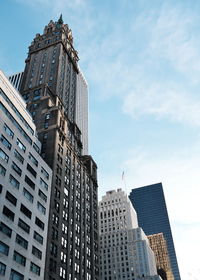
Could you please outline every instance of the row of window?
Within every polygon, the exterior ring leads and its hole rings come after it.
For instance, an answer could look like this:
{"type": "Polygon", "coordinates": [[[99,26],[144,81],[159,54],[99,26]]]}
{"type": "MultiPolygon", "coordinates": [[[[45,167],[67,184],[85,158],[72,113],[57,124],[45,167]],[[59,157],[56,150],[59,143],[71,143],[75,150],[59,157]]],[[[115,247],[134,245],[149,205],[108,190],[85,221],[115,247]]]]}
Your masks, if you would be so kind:
{"type": "MultiPolygon", "coordinates": [[[[20,273],[12,269],[11,270],[10,276],[9,280],[24,280],[24,275],[23,275],[20,273]]],[[[40,269],[41,271],[40,267],[32,262],[30,264],[30,271],[35,274],[39,276],[40,276],[40,269]]],[[[5,275],[6,271],[6,265],[4,263],[0,262],[0,275],[5,275]]],[[[16,255],[12,257],[15,261],[19,260],[19,258],[16,253],[16,255]]]]}

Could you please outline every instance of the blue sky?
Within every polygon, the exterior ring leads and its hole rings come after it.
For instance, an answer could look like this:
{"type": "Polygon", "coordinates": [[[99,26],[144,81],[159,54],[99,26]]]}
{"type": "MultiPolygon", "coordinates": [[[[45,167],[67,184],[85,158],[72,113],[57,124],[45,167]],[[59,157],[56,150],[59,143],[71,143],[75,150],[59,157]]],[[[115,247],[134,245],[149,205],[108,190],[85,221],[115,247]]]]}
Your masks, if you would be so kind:
{"type": "Polygon", "coordinates": [[[0,3],[1,13],[0,67],[7,75],[23,70],[28,47],[36,33],[41,33],[44,27],[51,19],[56,20],[62,11],[64,21],[69,25],[73,32],[75,46],[79,53],[80,65],[89,84],[90,93],[90,152],[98,164],[99,186],[99,193],[100,197],[108,190],[124,186],[120,176],[124,170],[127,189],[128,192],[131,188],[158,182],[163,182],[182,280],[195,280],[199,278],[200,270],[198,253],[200,249],[200,208],[199,204],[200,188],[200,129],[200,1],[172,0],[106,0],[7,0],[0,3]]]}

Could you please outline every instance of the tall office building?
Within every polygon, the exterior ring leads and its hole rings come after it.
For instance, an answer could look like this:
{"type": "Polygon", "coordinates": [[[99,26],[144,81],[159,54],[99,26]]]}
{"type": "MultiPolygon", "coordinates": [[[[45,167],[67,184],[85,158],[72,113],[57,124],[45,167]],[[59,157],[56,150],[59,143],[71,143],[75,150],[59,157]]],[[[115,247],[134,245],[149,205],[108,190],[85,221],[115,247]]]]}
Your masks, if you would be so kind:
{"type": "Polygon", "coordinates": [[[39,154],[41,145],[37,138],[36,129],[31,117],[27,111],[25,102],[17,91],[13,87],[2,72],[0,70],[0,280],[7,280],[44,279],[45,260],[45,256],[47,241],[48,217],[50,201],[52,171],[39,154]]]}
{"type": "Polygon", "coordinates": [[[77,78],[77,86],[76,93],[77,91],[76,100],[76,116],[75,121],[81,131],[81,136],[83,147],[83,155],[88,154],[88,85],[86,80],[82,72],[81,73],[80,69],[77,78]]]}
{"type": "Polygon", "coordinates": [[[144,187],[138,188],[132,190],[129,197],[138,215],[138,222],[140,227],[142,227],[146,235],[150,235],[158,233],[163,233],[165,239],[166,239],[171,266],[174,277],[175,280],[180,280],[180,275],[174,246],[169,219],[162,185],[160,182],[156,184],[150,185],[144,187]]]}
{"type": "Polygon", "coordinates": [[[171,268],[171,266],[168,253],[167,244],[162,232],[157,234],[149,235],[147,236],[151,247],[155,255],[156,260],[156,264],[158,273],[162,278],[164,280],[174,280],[173,274],[171,268]]]}
{"type": "Polygon", "coordinates": [[[24,72],[21,72],[17,73],[8,77],[10,82],[11,82],[11,83],[15,88],[15,89],[19,91],[21,84],[23,73],[24,72]]]}
{"type": "Polygon", "coordinates": [[[87,155],[82,156],[82,150],[81,131],[76,122],[77,77],[79,75],[79,71],[77,63],[78,57],[77,53],[73,46],[73,40],[72,33],[67,24],[64,24],[61,16],[57,22],[52,21],[45,27],[42,35],[37,34],[30,46],[22,81],[20,91],[33,118],[38,132],[38,136],[42,144],[42,156],[53,170],[53,179],[50,206],[45,274],[45,280],[67,279],[76,280],[81,279],[94,280],[98,279],[99,270],[98,265],[98,244],[97,187],[97,167],[91,156],[87,155]]]}
{"type": "Polygon", "coordinates": [[[138,228],[137,215],[126,194],[120,188],[117,191],[113,190],[106,193],[106,194],[99,203],[99,221],[100,243],[100,274],[102,280],[110,280],[133,279],[137,280],[141,279],[145,280],[150,279],[160,279],[157,274],[154,254],[149,245],[148,239],[141,228],[138,228]]]}

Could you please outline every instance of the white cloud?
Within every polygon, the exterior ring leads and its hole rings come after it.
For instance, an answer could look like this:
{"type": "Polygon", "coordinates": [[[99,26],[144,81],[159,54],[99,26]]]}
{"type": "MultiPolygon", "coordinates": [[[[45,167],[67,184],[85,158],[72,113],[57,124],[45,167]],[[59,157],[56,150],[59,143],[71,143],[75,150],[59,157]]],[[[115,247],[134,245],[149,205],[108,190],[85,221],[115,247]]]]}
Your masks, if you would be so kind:
{"type": "Polygon", "coordinates": [[[135,86],[133,92],[129,93],[124,99],[123,107],[123,111],[128,114],[135,118],[136,118],[142,115],[152,115],[158,118],[167,118],[173,121],[181,123],[186,123],[192,125],[200,125],[200,99],[187,92],[179,86],[168,83],[156,84],[145,84],[145,80],[143,85],[139,85],[139,84],[135,86]]]}

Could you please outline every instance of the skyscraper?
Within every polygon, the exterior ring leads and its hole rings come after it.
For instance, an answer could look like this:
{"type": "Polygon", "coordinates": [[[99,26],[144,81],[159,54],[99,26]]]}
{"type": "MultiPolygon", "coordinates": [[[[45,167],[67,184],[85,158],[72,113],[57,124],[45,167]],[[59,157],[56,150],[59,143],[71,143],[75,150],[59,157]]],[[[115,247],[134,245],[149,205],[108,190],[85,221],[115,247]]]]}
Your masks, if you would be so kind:
{"type": "Polygon", "coordinates": [[[158,234],[149,235],[147,236],[150,243],[150,245],[155,255],[156,261],[157,270],[159,274],[162,278],[164,280],[174,280],[173,274],[171,268],[171,266],[168,253],[167,244],[165,239],[163,235],[163,233],[156,233],[158,234]]]}
{"type": "Polygon", "coordinates": [[[126,280],[133,279],[137,280],[141,279],[145,280],[150,279],[155,280],[160,279],[157,274],[154,254],[151,248],[150,248],[148,240],[142,229],[138,227],[137,215],[128,198],[124,191],[120,189],[116,190],[108,191],[99,203],[99,215],[100,247],[100,274],[102,280],[119,280],[124,279],[126,280]]]}
{"type": "Polygon", "coordinates": [[[162,184],[158,182],[157,184],[149,185],[144,187],[132,189],[129,197],[138,215],[138,222],[140,227],[142,227],[146,235],[150,235],[158,233],[163,233],[164,237],[167,242],[168,251],[170,259],[171,266],[175,280],[180,280],[180,275],[174,246],[172,234],[168,215],[162,184]]]}
{"type": "Polygon", "coordinates": [[[45,27],[42,35],[37,34],[30,46],[22,81],[20,91],[27,104],[28,108],[31,113],[38,131],[38,136],[42,143],[42,156],[53,170],[53,182],[52,186],[50,206],[47,249],[45,271],[45,279],[51,280],[62,279],[76,280],[81,279],[94,280],[98,279],[99,270],[98,265],[98,243],[97,190],[97,167],[91,156],[87,155],[82,155],[81,127],[77,127],[76,118],[77,80],[79,73],[79,69],[77,64],[78,56],[76,51],[73,46],[73,40],[72,33],[67,24],[64,24],[61,16],[57,22],[52,21],[45,27]]]}
{"type": "Polygon", "coordinates": [[[37,278],[39,280],[43,280],[45,264],[47,239],[47,232],[48,226],[52,171],[39,154],[41,145],[37,138],[36,128],[29,113],[27,112],[25,103],[21,96],[13,87],[2,72],[0,70],[0,279],[5,280],[9,279],[12,280],[16,279],[20,280],[37,278]]]}

